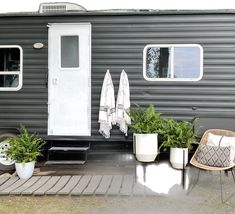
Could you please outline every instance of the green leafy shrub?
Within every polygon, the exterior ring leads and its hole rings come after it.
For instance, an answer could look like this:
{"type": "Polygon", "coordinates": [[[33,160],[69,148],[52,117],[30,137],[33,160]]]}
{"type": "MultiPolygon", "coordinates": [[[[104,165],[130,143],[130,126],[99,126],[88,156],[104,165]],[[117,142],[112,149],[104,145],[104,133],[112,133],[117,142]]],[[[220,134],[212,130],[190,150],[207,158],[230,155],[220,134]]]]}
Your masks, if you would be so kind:
{"type": "Polygon", "coordinates": [[[179,121],[172,119],[167,119],[167,121],[165,124],[166,126],[163,133],[162,134],[162,143],[160,147],[160,149],[162,148],[166,149],[167,148],[187,148],[191,149],[193,143],[194,144],[195,142],[196,134],[194,126],[196,121],[195,119],[193,122],[185,121],[179,121]]]}
{"type": "Polygon", "coordinates": [[[163,148],[165,150],[168,148],[188,148],[190,149],[195,142],[196,135],[195,128],[195,124],[196,120],[195,119],[191,122],[187,121],[178,121],[174,119],[170,118],[162,118],[160,113],[156,111],[153,105],[149,105],[146,109],[139,106],[139,105],[135,104],[134,106],[130,108],[129,114],[131,118],[132,124],[128,126],[132,129],[132,131],[137,134],[146,134],[157,133],[158,135],[159,142],[161,142],[159,149],[163,148]]]}
{"type": "Polygon", "coordinates": [[[162,118],[161,117],[161,113],[157,112],[154,107],[153,105],[149,105],[149,107],[145,109],[136,104],[134,106],[130,108],[129,113],[132,123],[129,127],[134,133],[139,134],[144,134],[159,133],[160,130],[163,126],[162,122],[163,122],[162,118]]]}
{"type": "Polygon", "coordinates": [[[30,134],[24,126],[21,126],[21,130],[20,135],[16,138],[8,138],[7,141],[10,145],[8,149],[5,151],[6,155],[17,163],[24,163],[34,161],[36,161],[37,157],[41,155],[41,152],[45,143],[42,139],[35,134],[30,134]]]}

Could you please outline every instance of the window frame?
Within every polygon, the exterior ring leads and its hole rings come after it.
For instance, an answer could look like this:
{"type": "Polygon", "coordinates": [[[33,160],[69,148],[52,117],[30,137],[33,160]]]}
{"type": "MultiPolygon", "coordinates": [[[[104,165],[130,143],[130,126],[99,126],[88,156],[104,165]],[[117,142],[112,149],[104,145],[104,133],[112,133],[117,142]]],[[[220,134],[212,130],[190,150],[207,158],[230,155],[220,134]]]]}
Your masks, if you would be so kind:
{"type": "Polygon", "coordinates": [[[18,91],[22,88],[23,84],[23,50],[21,46],[17,45],[0,45],[0,49],[5,48],[5,49],[8,48],[18,48],[20,51],[20,67],[19,71],[1,71],[0,69],[0,75],[18,75],[19,83],[17,87],[0,87],[0,91],[18,91]]]}
{"type": "MultiPolygon", "coordinates": [[[[195,82],[201,80],[203,76],[203,49],[201,45],[197,44],[149,44],[145,46],[143,50],[143,76],[145,80],[150,81],[171,81],[175,82],[180,81],[191,81],[195,82]],[[195,47],[199,48],[200,52],[200,72],[198,77],[196,78],[172,78],[172,74],[170,78],[151,78],[147,77],[146,72],[147,65],[146,64],[147,49],[150,48],[155,48],[153,47],[160,48],[180,48],[195,47]]],[[[175,66],[172,63],[171,67],[175,66]]]]}

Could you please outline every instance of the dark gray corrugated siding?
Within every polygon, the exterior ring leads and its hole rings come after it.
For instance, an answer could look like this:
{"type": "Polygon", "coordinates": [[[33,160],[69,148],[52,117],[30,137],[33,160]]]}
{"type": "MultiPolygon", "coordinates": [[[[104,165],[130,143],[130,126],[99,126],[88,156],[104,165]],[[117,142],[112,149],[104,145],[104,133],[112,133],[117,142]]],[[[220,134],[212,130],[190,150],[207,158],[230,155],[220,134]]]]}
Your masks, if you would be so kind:
{"type": "MultiPolygon", "coordinates": [[[[57,16],[49,17],[45,16],[25,17],[0,17],[0,45],[15,44],[22,46],[24,53],[24,75],[23,88],[17,92],[0,92],[0,125],[8,127],[18,127],[22,123],[41,134],[46,136],[47,124],[47,89],[46,85],[47,65],[47,24],[55,22],[91,22],[92,26],[92,136],[80,139],[103,141],[103,137],[98,134],[98,116],[99,100],[102,83],[106,69],[110,69],[115,87],[116,94],[121,70],[125,69],[129,77],[131,92],[131,101],[146,106],[152,103],[165,115],[183,119],[189,119],[196,115],[202,117],[208,117],[235,118],[235,14],[176,14],[172,15],[160,15],[140,16],[136,15],[100,16],[57,16]],[[151,43],[160,44],[200,44],[204,50],[204,75],[202,80],[198,82],[149,82],[143,79],[142,73],[143,61],[143,50],[144,46],[151,43]],[[31,46],[36,42],[43,42],[46,47],[40,50],[36,50],[31,46]],[[197,107],[197,112],[193,112],[192,107],[197,107]]],[[[121,140],[125,139],[118,129],[113,128],[111,140],[121,140]]]]}

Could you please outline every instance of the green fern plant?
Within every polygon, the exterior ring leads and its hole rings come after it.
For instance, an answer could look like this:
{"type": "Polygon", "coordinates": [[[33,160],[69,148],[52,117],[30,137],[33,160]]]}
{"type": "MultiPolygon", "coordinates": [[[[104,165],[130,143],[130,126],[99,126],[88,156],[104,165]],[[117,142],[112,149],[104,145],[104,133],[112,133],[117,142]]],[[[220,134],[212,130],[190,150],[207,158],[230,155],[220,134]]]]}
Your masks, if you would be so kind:
{"type": "Polygon", "coordinates": [[[129,113],[132,123],[129,127],[134,133],[139,134],[144,134],[159,133],[160,130],[163,126],[162,122],[163,122],[162,118],[161,117],[161,113],[157,112],[154,107],[153,105],[149,105],[149,107],[145,109],[136,104],[133,104],[135,105],[131,107],[129,111],[129,113]]]}
{"type": "Polygon", "coordinates": [[[195,129],[195,124],[196,120],[191,121],[193,122],[185,121],[177,121],[173,119],[167,119],[167,123],[165,123],[166,125],[164,132],[162,134],[163,138],[162,136],[163,141],[159,148],[159,149],[163,148],[164,150],[168,148],[187,148],[191,149],[192,146],[195,142],[195,140],[197,133],[195,129]]]}
{"type": "Polygon", "coordinates": [[[20,135],[16,138],[10,138],[6,139],[10,146],[9,147],[5,152],[7,156],[13,160],[17,163],[24,163],[34,161],[36,161],[37,157],[41,155],[42,150],[45,143],[42,139],[35,134],[29,134],[29,133],[25,127],[26,126],[21,126],[21,130],[20,135]]]}

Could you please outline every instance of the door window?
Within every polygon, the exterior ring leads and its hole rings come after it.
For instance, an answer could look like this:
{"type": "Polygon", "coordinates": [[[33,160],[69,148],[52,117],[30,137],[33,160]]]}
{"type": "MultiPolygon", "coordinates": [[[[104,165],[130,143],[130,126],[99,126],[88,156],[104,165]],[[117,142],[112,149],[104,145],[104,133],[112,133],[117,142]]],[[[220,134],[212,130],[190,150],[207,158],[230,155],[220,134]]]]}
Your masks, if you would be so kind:
{"type": "Polygon", "coordinates": [[[78,68],[79,66],[79,37],[77,36],[61,36],[61,68],[78,68]]]}

